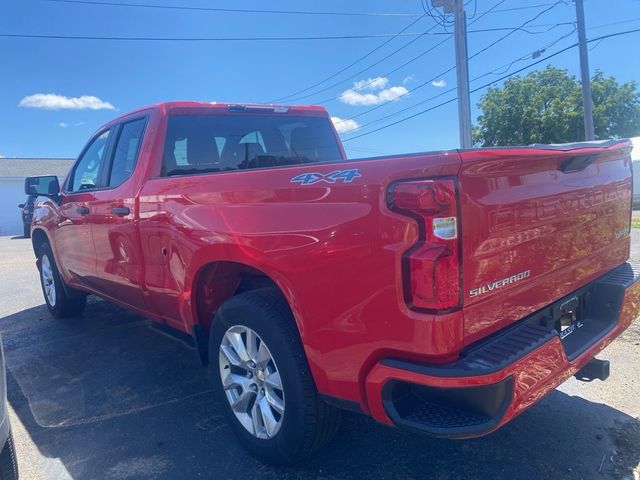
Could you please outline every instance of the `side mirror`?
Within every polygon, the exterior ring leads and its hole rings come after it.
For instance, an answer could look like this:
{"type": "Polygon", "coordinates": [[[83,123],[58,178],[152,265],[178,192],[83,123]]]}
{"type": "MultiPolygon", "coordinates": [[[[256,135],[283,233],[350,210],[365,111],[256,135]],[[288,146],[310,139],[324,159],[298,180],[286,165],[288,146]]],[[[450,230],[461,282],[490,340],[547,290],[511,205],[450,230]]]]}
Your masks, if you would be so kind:
{"type": "Polygon", "coordinates": [[[51,175],[44,176],[28,177],[25,180],[25,194],[30,195],[55,196],[60,193],[60,188],[57,176],[51,175]]]}
{"type": "Polygon", "coordinates": [[[18,207],[19,209],[23,209],[25,206],[25,204],[23,203],[21,204],[19,204],[18,207]]]}

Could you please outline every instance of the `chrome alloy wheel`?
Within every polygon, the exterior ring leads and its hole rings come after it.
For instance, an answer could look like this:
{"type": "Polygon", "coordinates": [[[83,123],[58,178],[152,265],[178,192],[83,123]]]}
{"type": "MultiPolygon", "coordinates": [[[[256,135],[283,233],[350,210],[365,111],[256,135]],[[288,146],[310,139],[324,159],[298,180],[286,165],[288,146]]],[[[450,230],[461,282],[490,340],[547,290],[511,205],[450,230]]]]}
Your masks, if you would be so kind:
{"type": "Polygon", "coordinates": [[[46,254],[42,256],[41,265],[41,272],[42,282],[44,287],[44,291],[47,299],[51,307],[55,307],[56,301],[56,294],[55,283],[52,266],[50,261],[46,254]]]}
{"type": "Polygon", "coordinates": [[[257,438],[268,439],[276,435],[282,426],[285,407],[285,398],[281,378],[275,362],[266,344],[255,331],[245,326],[237,325],[228,329],[223,336],[219,351],[219,362],[220,376],[227,399],[235,416],[247,431],[257,438]]]}

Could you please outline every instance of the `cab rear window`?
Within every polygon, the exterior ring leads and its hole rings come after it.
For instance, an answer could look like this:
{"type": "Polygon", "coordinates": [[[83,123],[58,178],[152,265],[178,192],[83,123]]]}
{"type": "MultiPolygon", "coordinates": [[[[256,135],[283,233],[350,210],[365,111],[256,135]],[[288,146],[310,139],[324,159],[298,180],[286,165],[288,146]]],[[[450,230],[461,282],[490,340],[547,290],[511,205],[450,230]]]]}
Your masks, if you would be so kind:
{"type": "Polygon", "coordinates": [[[163,175],[168,176],[274,167],[309,163],[341,161],[342,156],[335,136],[326,117],[302,117],[270,115],[174,115],[169,117],[163,156],[163,175]]]}

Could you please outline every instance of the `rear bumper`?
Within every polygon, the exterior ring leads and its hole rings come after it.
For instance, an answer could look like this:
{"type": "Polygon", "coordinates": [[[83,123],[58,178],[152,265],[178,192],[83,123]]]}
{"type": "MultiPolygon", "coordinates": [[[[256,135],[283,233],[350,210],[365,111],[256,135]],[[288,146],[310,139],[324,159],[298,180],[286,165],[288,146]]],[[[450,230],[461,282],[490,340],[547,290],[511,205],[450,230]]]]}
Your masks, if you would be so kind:
{"type": "Polygon", "coordinates": [[[555,303],[520,322],[515,326],[466,351],[457,362],[441,365],[426,365],[404,360],[390,358],[377,363],[366,377],[365,385],[370,413],[380,422],[441,437],[462,438],[479,436],[492,432],[518,415],[577,372],[630,325],[640,312],[640,268],[627,262],[603,277],[566,298],[577,295],[584,303],[584,326],[562,340],[549,321],[565,299],[555,303]]]}

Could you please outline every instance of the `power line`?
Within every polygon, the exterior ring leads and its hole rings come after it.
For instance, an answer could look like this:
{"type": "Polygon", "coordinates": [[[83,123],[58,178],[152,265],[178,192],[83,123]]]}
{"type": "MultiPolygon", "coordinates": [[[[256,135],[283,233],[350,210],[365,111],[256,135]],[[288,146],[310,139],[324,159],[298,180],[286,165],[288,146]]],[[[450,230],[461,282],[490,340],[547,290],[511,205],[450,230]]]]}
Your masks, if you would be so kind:
{"type": "Polygon", "coordinates": [[[448,104],[453,102],[457,100],[457,96],[452,98],[434,106],[416,113],[412,115],[373,130],[368,132],[362,133],[358,135],[342,140],[342,144],[343,143],[365,136],[366,136],[384,129],[389,128],[400,123],[402,123],[418,116],[424,114],[448,104]]]}
{"type": "MultiPolygon", "coordinates": [[[[548,2],[550,3],[546,3],[530,5],[517,7],[512,7],[501,9],[495,10],[491,13],[499,13],[517,11],[530,9],[534,9],[548,6],[553,5],[553,2],[548,2]]],[[[478,12],[481,13],[485,13],[483,12],[478,12]]]]}
{"type": "Polygon", "coordinates": [[[108,1],[67,0],[46,0],[46,1],[55,3],[76,4],[102,6],[130,7],[137,8],[171,10],[196,11],[204,11],[234,13],[280,14],[291,15],[338,16],[354,16],[377,17],[421,17],[422,13],[376,12],[346,12],[324,11],[308,11],[286,10],[250,9],[224,8],[218,7],[196,7],[173,5],[163,5],[143,3],[114,2],[108,1]]]}
{"type": "MultiPolygon", "coordinates": [[[[471,94],[486,87],[501,81],[523,71],[524,70],[577,46],[578,42],[563,49],[536,62],[530,64],[510,74],[488,83],[480,87],[471,90],[471,94]]],[[[405,121],[432,110],[457,100],[457,96],[431,108],[427,109],[388,125],[350,138],[343,141],[346,141],[373,133],[401,122],[405,121]]],[[[420,104],[423,104],[442,96],[455,90],[454,88],[448,90],[427,99],[419,103],[389,115],[373,121],[358,128],[361,129],[397,115],[407,110],[414,108],[420,104]]],[[[596,42],[597,46],[605,39],[617,36],[633,33],[640,32],[640,29],[630,30],[631,31],[620,32],[595,38],[587,41],[587,43],[596,42]]],[[[496,69],[494,71],[486,73],[472,80],[472,82],[494,73],[496,69]]],[[[517,61],[517,60],[510,63],[510,66],[517,61]]]]}
{"type": "MultiPolygon", "coordinates": [[[[630,19],[602,24],[589,26],[588,31],[624,24],[633,23],[640,21],[640,17],[630,19]]],[[[556,22],[558,23],[537,24],[529,25],[530,28],[544,28],[561,26],[568,25],[575,26],[577,22],[556,22]]],[[[514,30],[517,28],[511,27],[495,27],[492,29],[485,29],[488,31],[493,31],[514,30]]],[[[522,29],[520,30],[530,34],[540,34],[547,33],[549,29],[541,31],[531,31],[527,29],[522,29]]]]}
{"type": "MultiPolygon", "coordinates": [[[[471,83],[475,82],[485,77],[492,75],[502,75],[508,72],[514,64],[530,58],[536,59],[542,53],[574,33],[576,29],[574,28],[572,31],[562,36],[529,54],[523,56],[504,65],[497,67],[490,71],[471,79],[471,83]],[[503,71],[498,73],[499,69],[503,71]]],[[[390,114],[371,121],[357,128],[362,129],[382,122],[390,118],[395,117],[407,111],[412,110],[419,106],[441,97],[456,90],[456,87],[453,87],[412,105],[396,111],[390,114]]],[[[369,112],[377,107],[374,108],[343,121],[352,120],[361,115],[369,112]]],[[[444,72],[430,80],[430,82],[444,75],[444,72]]],[[[456,67],[451,67],[446,73],[454,69],[456,67]]]]}
{"type": "MultiPolygon", "coordinates": [[[[365,34],[353,35],[277,37],[127,37],[96,36],[86,35],[64,35],[42,34],[0,33],[0,38],[20,38],[95,41],[153,41],[166,42],[170,41],[185,42],[224,42],[275,41],[302,41],[325,40],[346,40],[389,37],[393,39],[402,36],[412,36],[417,37],[370,67],[374,66],[398,52],[418,39],[426,35],[451,35],[446,32],[431,32],[435,26],[422,33],[405,32],[386,34],[365,34]]],[[[501,0],[489,10],[482,12],[474,22],[493,11],[496,6],[502,4],[506,0],[501,0]]],[[[509,30],[508,36],[518,30],[524,31],[523,26],[530,22],[515,28],[507,27],[499,28],[509,30]]],[[[497,30],[495,29],[477,29],[468,31],[468,33],[483,33],[497,30]]],[[[84,2],[86,0],[46,0],[60,2],[84,2]]],[[[542,14],[566,0],[560,0],[552,4],[551,8],[544,10],[542,14]]],[[[535,34],[544,32],[526,32],[535,34]]],[[[87,3],[98,3],[96,2],[86,2],[87,3]]]]}
{"type": "MultiPolygon", "coordinates": [[[[485,11],[479,12],[474,11],[474,15],[469,18],[473,18],[476,14],[480,15],[490,13],[500,13],[518,11],[524,10],[535,9],[548,6],[553,5],[554,2],[549,2],[547,3],[543,3],[523,6],[517,7],[512,7],[500,9],[490,9],[485,11]]],[[[442,15],[440,12],[436,12],[437,15],[442,15]]],[[[426,9],[423,3],[423,9],[427,10],[426,9]]],[[[425,3],[429,0],[424,0],[425,3]]]]}
{"type": "MultiPolygon", "coordinates": [[[[47,39],[62,40],[99,41],[134,41],[167,42],[173,41],[178,42],[240,42],[263,41],[305,41],[328,40],[346,40],[395,37],[401,36],[406,37],[415,37],[419,38],[426,35],[437,36],[451,35],[446,32],[411,32],[402,34],[394,33],[370,34],[319,36],[268,37],[156,37],[118,37],[108,36],[74,35],[36,34],[10,33],[0,33],[0,37],[11,38],[47,39]]],[[[475,30],[470,30],[469,33],[484,33],[496,30],[494,29],[479,29],[475,30]]],[[[509,30],[515,30],[511,28],[505,28],[509,30]]]]}
{"type": "MultiPolygon", "coordinates": [[[[476,77],[471,80],[471,84],[489,75],[502,75],[508,72],[514,64],[525,60],[529,58],[535,59],[547,50],[575,32],[575,26],[572,31],[541,47],[533,52],[519,58],[476,77]],[[502,71],[498,73],[501,69],[502,71]]],[[[389,118],[395,117],[405,112],[443,96],[456,90],[454,86],[453,88],[443,91],[426,99],[377,119],[360,126],[359,129],[366,128],[384,121],[389,118]]],[[[381,105],[375,107],[343,121],[348,121],[370,112],[381,106],[381,105]]],[[[446,71],[432,78],[429,82],[431,82],[456,68],[452,67],[446,71]]]]}
{"type": "MultiPolygon", "coordinates": [[[[423,52],[390,71],[386,72],[382,75],[376,76],[385,78],[431,52],[446,42],[450,40],[451,36],[448,37],[432,46],[423,52]]],[[[333,84],[323,89],[303,97],[297,98],[306,98],[324,92],[345,82],[353,79],[390,57],[391,55],[388,56],[381,59],[377,62],[345,79],[339,82],[333,84]]],[[[356,90],[361,90],[375,83],[376,79],[374,78],[360,85],[356,90]]],[[[317,103],[323,104],[335,101],[343,95],[337,96],[339,97],[332,96],[318,102],[317,103]]],[[[398,52],[397,51],[392,53],[394,54],[398,52]]]]}
{"type": "Polygon", "coordinates": [[[509,71],[514,64],[525,60],[529,58],[536,59],[544,53],[550,48],[556,45],[556,44],[572,35],[576,32],[577,28],[574,24],[573,29],[569,32],[561,36],[555,40],[534,51],[531,53],[523,56],[509,63],[496,68],[491,71],[480,76],[475,78],[474,81],[485,76],[498,74],[500,75],[505,73],[509,71]]]}
{"type": "Polygon", "coordinates": [[[636,22],[640,21],[640,17],[636,17],[636,18],[629,19],[603,24],[592,26],[589,27],[588,30],[592,30],[597,29],[623,24],[636,22]]]}
{"type": "MultiPolygon", "coordinates": [[[[346,40],[376,38],[397,37],[397,33],[387,34],[370,34],[348,35],[322,36],[276,37],[123,37],[79,35],[25,34],[0,33],[0,37],[11,38],[54,39],[60,40],[101,41],[137,41],[166,42],[170,41],[183,42],[231,42],[238,41],[242,42],[255,41],[310,41],[317,40],[346,40]]],[[[416,37],[423,36],[425,33],[404,33],[399,36],[412,36],[416,37]]],[[[436,32],[431,35],[437,35],[440,33],[436,32]]]]}
{"type": "MultiPolygon", "coordinates": [[[[534,21],[544,14],[556,7],[558,4],[563,3],[563,0],[558,0],[545,9],[539,12],[533,17],[524,22],[505,35],[495,40],[469,57],[469,61],[490,49],[510,36],[517,31],[527,31],[523,29],[523,27],[534,21]]],[[[436,76],[422,83],[391,100],[384,102],[356,115],[342,121],[354,119],[383,107],[404,97],[415,91],[428,85],[435,80],[455,69],[455,65],[454,65],[436,76]]],[[[555,26],[548,29],[548,31],[552,30],[555,26]]],[[[385,78],[388,74],[384,74],[385,78]]],[[[321,102],[325,104],[329,102],[321,102]]]]}
{"type": "MultiPolygon", "coordinates": [[[[525,70],[548,60],[578,46],[577,42],[541,59],[531,63],[511,73],[471,90],[471,93],[474,93],[507,79],[525,70]]],[[[456,96],[439,104],[378,128],[343,140],[345,142],[368,135],[404,122],[434,110],[457,100],[456,96]]],[[[606,39],[629,34],[640,32],[640,28],[605,35],[587,40],[587,43],[595,42],[606,39]]]]}
{"type": "MultiPolygon", "coordinates": [[[[226,13],[243,13],[293,15],[330,16],[353,16],[376,17],[422,17],[424,13],[418,12],[352,12],[318,11],[280,10],[258,9],[245,9],[214,7],[194,7],[178,5],[165,5],[142,3],[78,0],[44,0],[54,3],[120,7],[150,9],[172,10],[195,11],[206,11],[226,13]]],[[[496,10],[489,10],[482,12],[476,12],[477,6],[476,0],[474,0],[474,13],[470,18],[474,18],[475,14],[498,13],[517,11],[542,7],[551,5],[553,3],[546,3],[500,9],[496,10]]]]}
{"type": "MultiPolygon", "coordinates": [[[[442,41],[436,44],[395,68],[378,76],[385,78],[408,65],[418,60],[452,38],[452,34],[442,41]]],[[[376,65],[390,56],[398,52],[400,49],[396,50],[396,51],[372,65],[346,79],[320,91],[315,92],[315,94],[325,91],[344,82],[355,78],[362,73],[376,65]]],[[[471,24],[473,24],[505,2],[507,0],[500,0],[488,10],[476,18],[471,24]]],[[[323,104],[335,101],[341,97],[340,96],[327,98],[318,102],[319,103],[323,104]]],[[[358,91],[371,85],[376,81],[374,79],[359,86],[358,91]]],[[[306,97],[301,97],[304,98],[315,95],[311,94],[306,97]]],[[[411,42],[404,47],[409,45],[411,42]]]]}
{"type": "Polygon", "coordinates": [[[430,0],[421,0],[421,5],[425,13],[430,16],[440,25],[447,31],[447,27],[451,25],[452,23],[445,15],[436,9],[432,9],[429,3],[430,0]]]}
{"type": "MultiPolygon", "coordinates": [[[[611,26],[637,22],[640,21],[640,16],[635,18],[628,19],[597,25],[589,26],[588,30],[592,30],[604,28],[611,26]]],[[[560,25],[576,25],[576,21],[572,22],[561,22],[555,23],[539,24],[529,25],[529,27],[534,28],[542,28],[555,26],[560,25]]],[[[501,27],[505,29],[510,29],[510,27],[501,27]]],[[[543,32],[533,32],[536,33],[545,33],[543,32]]]]}
{"type": "MultiPolygon", "coordinates": [[[[329,90],[342,84],[345,82],[355,78],[386,60],[417,41],[422,37],[430,33],[433,29],[437,27],[437,23],[432,26],[421,35],[415,38],[373,63],[353,74],[345,78],[313,92],[304,95],[288,97],[288,101],[299,101],[299,100],[311,97],[329,90]]],[[[442,41],[421,54],[424,55],[449,39],[450,34],[445,34],[449,37],[442,41]]],[[[364,84],[360,87],[362,88],[374,82],[370,82],[368,84],[364,84]]]]}
{"type": "MultiPolygon", "coordinates": [[[[426,85],[455,69],[454,65],[431,79],[418,85],[392,100],[389,100],[382,103],[342,121],[354,119],[369,113],[383,106],[393,102],[400,98],[405,96],[426,85]]],[[[382,77],[386,77],[416,60],[429,52],[424,52],[381,76],[382,77]]],[[[321,104],[329,103],[330,101],[334,101],[342,97],[346,92],[343,93],[337,97],[331,97],[319,102],[321,104]]],[[[373,81],[365,84],[356,89],[347,90],[347,92],[352,91],[360,90],[368,85],[373,83],[373,81]]],[[[444,42],[441,42],[432,47],[432,49],[442,44],[444,42]]],[[[450,38],[446,38],[447,42],[450,38]]]]}
{"type": "Polygon", "coordinates": [[[477,11],[478,1],[478,0],[468,0],[470,1],[465,4],[466,7],[471,1],[473,1],[474,5],[474,10],[472,15],[468,16],[467,15],[467,20],[471,20],[475,18],[478,13],[477,11]]]}
{"type": "MultiPolygon", "coordinates": [[[[501,37],[497,39],[485,47],[475,53],[468,58],[472,59],[476,57],[506,39],[510,36],[518,31],[523,31],[529,33],[524,27],[535,20],[556,7],[558,5],[564,2],[564,0],[559,0],[552,5],[536,14],[535,16],[528,20],[523,23],[508,33],[501,37]]],[[[547,30],[548,31],[558,26],[560,26],[557,24],[547,30]]],[[[545,32],[538,32],[541,33],[547,33],[545,32]]]]}
{"type": "Polygon", "coordinates": [[[370,56],[385,46],[418,22],[425,16],[421,15],[420,17],[409,24],[401,30],[394,36],[390,38],[356,60],[315,84],[293,93],[273,100],[272,103],[283,101],[290,98],[294,98],[298,95],[306,92],[334,78],[350,68],[354,66],[370,56]]]}

